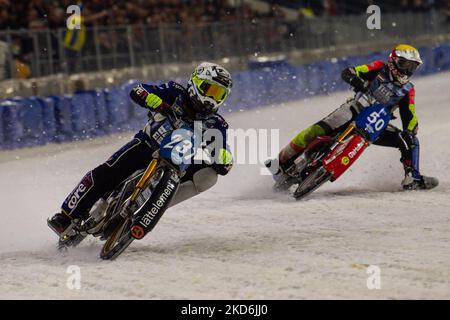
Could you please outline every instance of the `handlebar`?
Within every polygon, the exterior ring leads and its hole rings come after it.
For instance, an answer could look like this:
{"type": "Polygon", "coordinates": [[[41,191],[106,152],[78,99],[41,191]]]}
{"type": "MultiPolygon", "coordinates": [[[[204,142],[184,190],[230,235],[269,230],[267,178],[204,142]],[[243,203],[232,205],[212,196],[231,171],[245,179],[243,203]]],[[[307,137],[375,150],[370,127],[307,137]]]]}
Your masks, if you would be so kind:
{"type": "Polygon", "coordinates": [[[377,101],[374,97],[370,91],[364,92],[359,91],[355,93],[354,100],[357,101],[358,101],[363,98],[369,105],[373,105],[377,101]]]}

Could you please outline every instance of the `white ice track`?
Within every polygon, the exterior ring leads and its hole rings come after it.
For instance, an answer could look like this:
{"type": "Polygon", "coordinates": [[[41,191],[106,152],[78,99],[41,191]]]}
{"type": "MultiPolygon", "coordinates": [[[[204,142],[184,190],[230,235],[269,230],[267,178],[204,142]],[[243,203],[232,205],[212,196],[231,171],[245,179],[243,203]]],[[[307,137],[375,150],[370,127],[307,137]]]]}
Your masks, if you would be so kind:
{"type": "MultiPolygon", "coordinates": [[[[1,197],[0,252],[0,298],[139,299],[244,299],[385,298],[450,298],[450,146],[450,73],[416,79],[417,111],[419,118],[423,173],[440,177],[441,185],[434,190],[426,192],[401,192],[399,184],[403,176],[398,150],[373,146],[338,182],[326,185],[305,201],[297,202],[271,191],[271,177],[259,175],[259,166],[237,166],[210,191],[167,211],[153,232],[141,241],[135,241],[121,257],[113,262],[102,261],[97,257],[102,244],[96,239],[90,239],[63,257],[55,250],[56,236],[46,227],[46,218],[58,210],[60,203],[85,172],[104,160],[131,137],[132,133],[88,141],[5,152],[0,152],[0,193],[1,197]],[[367,290],[366,264],[381,267],[381,290],[367,290]],[[69,290],[66,286],[68,265],[78,265],[81,269],[81,290],[69,290]]],[[[348,96],[348,92],[251,111],[230,114],[228,118],[232,128],[281,128],[281,144],[286,143],[297,131],[327,114],[348,96]]]]}

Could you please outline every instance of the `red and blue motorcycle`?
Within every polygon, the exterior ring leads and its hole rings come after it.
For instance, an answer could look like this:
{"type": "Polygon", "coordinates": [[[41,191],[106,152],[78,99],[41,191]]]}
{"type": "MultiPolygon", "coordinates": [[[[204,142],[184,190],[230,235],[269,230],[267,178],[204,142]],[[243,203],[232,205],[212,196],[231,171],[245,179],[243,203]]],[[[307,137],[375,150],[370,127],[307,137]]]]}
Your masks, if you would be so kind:
{"type": "Polygon", "coordinates": [[[351,167],[369,145],[378,139],[389,123],[392,117],[392,109],[383,104],[379,103],[373,103],[370,96],[359,93],[355,96],[355,100],[365,99],[369,103],[348,126],[343,132],[334,137],[326,136],[320,136],[311,142],[305,151],[294,161],[294,165],[289,170],[286,177],[275,184],[274,188],[277,190],[286,189],[292,186],[296,186],[292,194],[294,198],[298,200],[303,198],[315,190],[328,181],[334,182],[351,167]]]}

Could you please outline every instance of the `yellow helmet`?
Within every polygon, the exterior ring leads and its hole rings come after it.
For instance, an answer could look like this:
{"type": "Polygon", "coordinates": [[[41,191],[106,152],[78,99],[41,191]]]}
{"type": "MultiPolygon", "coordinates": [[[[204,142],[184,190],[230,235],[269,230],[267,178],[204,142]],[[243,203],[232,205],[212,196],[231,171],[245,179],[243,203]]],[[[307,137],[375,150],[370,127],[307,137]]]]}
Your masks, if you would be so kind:
{"type": "Polygon", "coordinates": [[[393,50],[389,57],[388,64],[389,69],[395,81],[399,82],[400,84],[404,84],[408,82],[410,78],[415,72],[418,67],[423,63],[421,59],[419,51],[414,47],[410,45],[404,44],[399,44],[393,50]]]}

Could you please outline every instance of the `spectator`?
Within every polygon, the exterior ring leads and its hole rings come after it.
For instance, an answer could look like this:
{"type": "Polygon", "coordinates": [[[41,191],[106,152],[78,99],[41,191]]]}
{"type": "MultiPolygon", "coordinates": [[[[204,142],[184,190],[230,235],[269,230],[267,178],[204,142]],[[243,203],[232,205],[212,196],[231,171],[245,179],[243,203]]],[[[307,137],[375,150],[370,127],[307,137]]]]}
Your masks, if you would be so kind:
{"type": "MultiPolygon", "coordinates": [[[[231,7],[237,1],[227,0],[94,0],[82,0],[85,10],[86,26],[97,25],[138,24],[181,23],[200,23],[218,21],[233,21],[239,19],[252,20],[261,17],[246,4],[242,4],[238,7],[231,7]],[[96,17],[90,20],[89,16],[96,17]]],[[[32,28],[36,29],[64,27],[67,16],[65,12],[68,6],[74,4],[75,0],[0,0],[0,29],[9,29],[32,28]]],[[[315,15],[324,15],[333,16],[339,14],[364,14],[368,5],[376,3],[372,0],[304,0],[298,2],[304,8],[312,10],[315,15]]],[[[400,12],[405,10],[422,11],[437,7],[447,0],[387,0],[380,3],[384,12],[400,12]]],[[[270,0],[270,10],[265,16],[269,17],[284,18],[277,4],[282,1],[270,0]]],[[[308,10],[303,10],[301,15],[306,16],[311,14],[308,10]]]]}
{"type": "Polygon", "coordinates": [[[446,15],[447,19],[447,23],[450,23],[450,0],[447,0],[447,4],[445,9],[444,7],[444,11],[446,15]]]}
{"type": "Polygon", "coordinates": [[[284,19],[286,15],[285,14],[278,5],[272,5],[268,14],[268,17],[271,18],[280,19],[284,19]]]}
{"type": "MultiPolygon", "coordinates": [[[[218,21],[231,21],[239,18],[252,19],[258,15],[246,5],[241,10],[237,10],[229,4],[229,1],[211,0],[136,0],[132,1],[116,0],[83,0],[84,22],[86,26],[101,25],[143,24],[176,23],[200,23],[218,21]]],[[[16,29],[27,28],[36,29],[64,27],[68,17],[65,12],[67,7],[74,4],[74,0],[23,0],[19,1],[5,0],[0,0],[0,29],[16,29]]]]}
{"type": "Polygon", "coordinates": [[[27,11],[27,29],[45,29],[47,26],[47,24],[45,20],[40,19],[39,13],[36,9],[32,9],[32,8],[27,11]]]}
{"type": "Polygon", "coordinates": [[[337,5],[335,1],[336,0],[323,0],[323,4],[324,14],[328,16],[333,16],[337,15],[337,5]]]}

